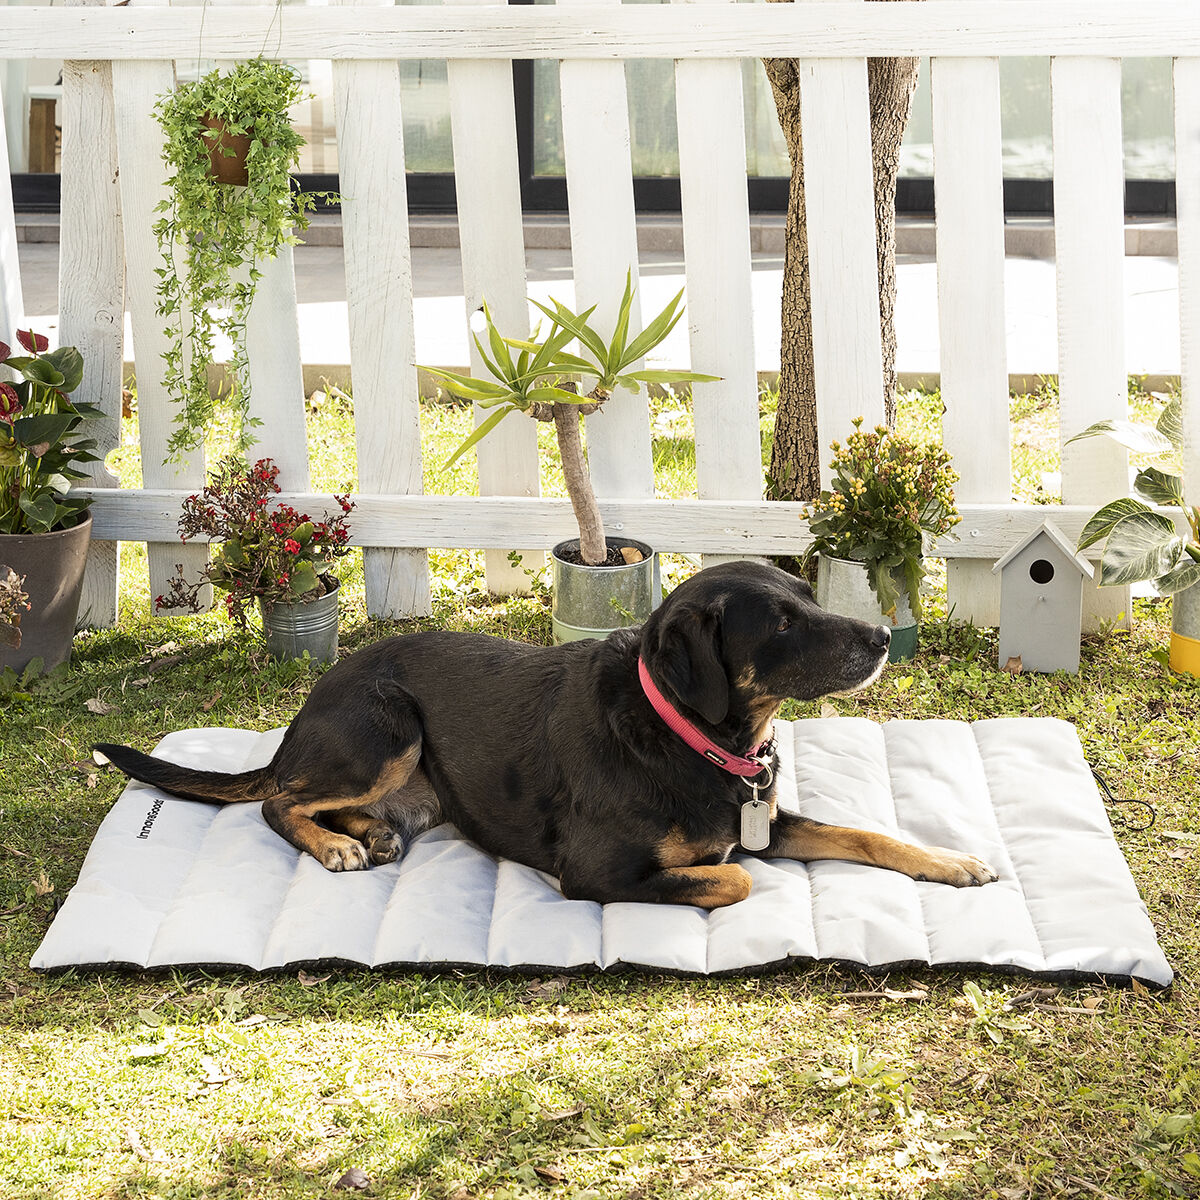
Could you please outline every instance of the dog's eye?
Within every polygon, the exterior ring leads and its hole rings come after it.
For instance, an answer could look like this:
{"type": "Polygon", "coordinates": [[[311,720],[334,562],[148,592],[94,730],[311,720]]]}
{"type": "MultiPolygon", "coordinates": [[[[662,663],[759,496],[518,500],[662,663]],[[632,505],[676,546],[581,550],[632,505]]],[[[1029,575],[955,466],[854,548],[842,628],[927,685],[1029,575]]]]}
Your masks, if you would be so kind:
{"type": "Polygon", "coordinates": [[[791,619],[787,615],[780,617],[777,626],[777,632],[782,633],[788,631],[791,626],[791,619]]]}

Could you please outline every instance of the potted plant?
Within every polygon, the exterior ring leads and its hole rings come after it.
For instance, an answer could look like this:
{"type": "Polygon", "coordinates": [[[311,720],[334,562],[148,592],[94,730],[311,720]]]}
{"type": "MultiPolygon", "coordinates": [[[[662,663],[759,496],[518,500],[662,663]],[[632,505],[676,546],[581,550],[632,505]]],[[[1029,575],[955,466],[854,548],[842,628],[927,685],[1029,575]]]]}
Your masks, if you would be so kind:
{"type": "Polygon", "coordinates": [[[1154,426],[1125,420],[1107,420],[1095,424],[1069,440],[1067,444],[1093,436],[1106,435],[1134,452],[1156,455],[1165,467],[1147,466],[1137,472],[1133,482],[1135,496],[1118,499],[1102,507],[1088,520],[1077,544],[1080,551],[1104,539],[1100,562],[1099,585],[1120,585],[1150,581],[1160,596],[1172,595],[1172,629],[1168,662],[1171,669],[1200,676],[1200,507],[1186,503],[1177,464],[1182,450],[1181,400],[1177,396],[1167,403],[1154,426]],[[1190,534],[1180,537],[1175,521],[1151,505],[1170,505],[1180,508],[1190,534]]]}
{"type": "Polygon", "coordinates": [[[504,337],[496,327],[485,303],[482,309],[489,349],[473,334],[480,356],[495,382],[433,368],[425,368],[444,382],[451,393],[492,411],[450,457],[451,464],[513,411],[554,423],[565,482],[580,535],[552,548],[552,620],[556,642],[604,636],[613,629],[642,622],[650,613],[654,600],[654,551],[642,541],[607,538],[583,447],[580,418],[600,412],[616,386],[638,392],[642,383],[660,384],[714,380],[718,377],[688,371],[629,369],[668,336],[682,315],[682,290],[633,338],[628,337],[634,292],[629,271],[612,336],[606,339],[588,322],[596,305],[578,314],[555,299],[550,306],[531,300],[549,319],[549,330],[541,337],[541,324],[526,338],[504,337]],[[574,381],[575,377],[591,382],[585,395],[574,381]],[[569,353],[565,347],[576,339],[580,354],[569,353]]]}
{"type": "Polygon", "coordinates": [[[0,560],[23,578],[31,611],[21,624],[21,646],[0,645],[0,666],[20,670],[37,658],[47,671],[69,658],[76,625],[91,528],[90,499],[69,492],[72,482],[88,478],[79,465],[97,461],[94,439],[79,436],[83,419],[103,415],[97,407],[70,398],[83,378],[83,358],[73,346],[49,351],[47,337],[22,329],[16,337],[26,354],[13,354],[10,347],[0,341],[0,363],[20,378],[0,385],[0,560]]]}
{"type": "Polygon", "coordinates": [[[308,227],[307,215],[327,193],[308,193],[293,187],[291,178],[305,140],[290,126],[289,108],[304,97],[296,68],[258,57],[225,71],[215,70],[161,97],[154,111],[165,135],[163,157],[169,168],[168,196],[157,208],[163,215],[154,226],[164,261],[158,284],[158,314],[166,319],[169,348],[164,352],[165,384],[180,406],[169,446],[175,455],[202,444],[217,405],[207,378],[218,330],[231,341],[230,384],[226,399],[237,449],[243,451],[253,440],[244,327],[261,273],[259,264],[274,257],[282,246],[296,243],[295,231],[308,227]]]}
{"type": "Polygon", "coordinates": [[[938,447],[919,445],[881,425],[864,433],[860,416],[844,446],[832,442],[832,483],[806,514],[813,539],[802,560],[807,568],[818,556],[817,601],[828,610],[889,626],[893,635],[888,657],[893,661],[910,659],[916,652],[925,539],[945,536],[960,521],[955,508],[953,485],[958,477],[950,465],[950,456],[938,447]]]}
{"type": "Polygon", "coordinates": [[[337,578],[327,572],[334,559],[348,552],[347,516],[355,507],[347,496],[335,496],[342,511],[315,521],[286,503],[271,506],[271,497],[279,493],[278,469],[270,459],[261,459],[250,467],[234,455],[221,461],[201,493],[186,498],[178,527],[182,542],[200,536],[218,544],[212,559],[198,579],[187,581],[180,566],[165,595],[156,597],[156,608],[179,608],[201,612],[200,592],[207,583],[224,592],[225,611],[231,620],[246,629],[250,610],[258,608],[268,652],[278,659],[300,658],[306,651],[315,661],[330,662],[336,658],[338,642],[337,578]]]}

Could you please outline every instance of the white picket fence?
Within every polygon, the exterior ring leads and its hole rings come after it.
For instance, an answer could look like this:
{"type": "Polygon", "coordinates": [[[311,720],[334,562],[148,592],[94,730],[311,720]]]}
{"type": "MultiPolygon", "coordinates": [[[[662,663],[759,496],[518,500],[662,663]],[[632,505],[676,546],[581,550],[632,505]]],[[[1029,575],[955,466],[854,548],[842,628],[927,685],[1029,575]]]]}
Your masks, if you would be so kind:
{"type": "MultiPolygon", "coordinates": [[[[133,322],[145,488],[123,491],[103,470],[96,475],[95,538],[85,604],[95,625],[115,621],[117,542],[148,541],[153,595],[182,556],[175,532],[179,503],[205,476],[198,454],[178,468],[164,464],[172,411],[159,379],[162,332],[154,315],[152,210],[164,186],[153,100],[172,85],[174,59],[237,58],[264,45],[273,57],[333,60],[359,470],[353,540],[364,547],[368,609],[379,616],[418,614],[430,606],[425,547],[487,548],[491,584],[505,587],[507,547],[547,547],[573,531],[568,502],[539,498],[533,422],[507,421],[479,450],[481,497],[422,496],[399,60],[442,57],[447,60],[467,319],[485,295],[503,327],[521,328],[527,313],[511,65],[517,57],[559,60],[576,299],[613,307],[637,253],[623,59],[675,60],[688,314],[694,360],[723,381],[694,388],[698,499],[655,500],[648,412],[639,397],[618,394],[588,429],[592,470],[608,523],[667,550],[738,555],[795,552],[807,539],[799,505],[762,501],[740,59],[767,55],[800,59],[819,418],[825,444],[859,414],[882,415],[866,71],[867,56],[931,55],[944,437],[960,472],[961,540],[944,545],[958,615],[994,621],[997,609],[990,563],[1048,515],[1074,535],[1092,509],[1126,488],[1127,456],[1101,439],[1063,448],[1063,507],[1012,505],[1004,323],[999,57],[1051,55],[1062,441],[1094,421],[1125,411],[1120,56],[1174,58],[1180,299],[1187,481],[1200,489],[1200,7],[1192,0],[926,0],[922,3],[579,3],[510,7],[464,0],[404,8],[345,0],[335,7],[171,7],[140,0],[115,8],[84,1],[77,6],[0,8],[0,57],[64,57],[60,337],[85,353],[85,393],[106,408],[101,445],[117,445],[124,309],[133,322]]],[[[283,485],[306,508],[322,504],[310,494],[294,283],[289,253],[269,265],[247,333],[262,451],[281,463],[283,485]]],[[[7,278],[15,258],[10,197],[0,186],[0,255],[7,278]]],[[[19,319],[19,289],[0,288],[3,328],[19,319]]],[[[1099,615],[1125,607],[1121,595],[1091,602],[1099,615]]]]}

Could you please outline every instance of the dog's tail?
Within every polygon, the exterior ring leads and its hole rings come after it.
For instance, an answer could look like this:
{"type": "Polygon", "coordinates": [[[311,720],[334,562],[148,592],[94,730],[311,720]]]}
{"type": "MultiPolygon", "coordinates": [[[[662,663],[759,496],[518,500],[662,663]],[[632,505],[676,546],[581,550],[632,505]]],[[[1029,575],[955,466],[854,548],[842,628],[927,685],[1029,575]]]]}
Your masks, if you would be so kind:
{"type": "Polygon", "coordinates": [[[146,754],[127,746],[102,743],[93,748],[131,778],[153,785],[171,794],[185,799],[213,803],[251,802],[265,799],[279,791],[271,766],[238,773],[228,773],[189,769],[146,754]]]}

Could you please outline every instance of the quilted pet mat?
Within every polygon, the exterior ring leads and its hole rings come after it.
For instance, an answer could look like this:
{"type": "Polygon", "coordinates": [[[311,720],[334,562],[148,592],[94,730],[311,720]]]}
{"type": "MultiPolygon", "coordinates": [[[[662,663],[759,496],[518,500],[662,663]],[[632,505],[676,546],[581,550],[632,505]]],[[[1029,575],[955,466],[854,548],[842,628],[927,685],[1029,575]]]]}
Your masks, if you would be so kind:
{"type": "MultiPolygon", "coordinates": [[[[1073,726],[1051,719],[874,722],[843,718],[779,723],[779,804],[823,821],[874,829],[917,842],[967,850],[986,859],[999,874],[998,882],[968,890],[914,881],[895,872],[841,862],[802,863],[739,858],[754,879],[748,900],[711,913],[692,907],[565,900],[552,877],[509,861],[496,861],[445,824],[415,839],[399,862],[357,873],[331,874],[270,831],[257,804],[220,807],[174,799],[147,785],[131,782],[103,821],[74,886],[31,962],[34,968],[219,966],[268,971],[330,961],[382,968],[464,966],[541,970],[637,968],[701,974],[744,971],[794,960],[830,960],[877,969],[905,964],[983,965],[1058,976],[1101,974],[1166,986],[1173,977],[1112,831],[1073,726]]],[[[171,733],[155,752],[188,766],[239,771],[268,762],[283,733],[206,728],[171,733]]]]}

